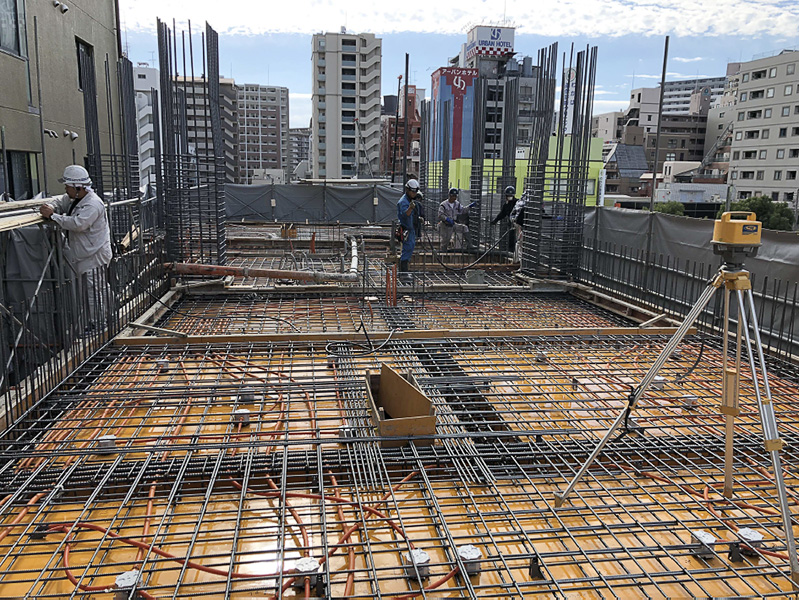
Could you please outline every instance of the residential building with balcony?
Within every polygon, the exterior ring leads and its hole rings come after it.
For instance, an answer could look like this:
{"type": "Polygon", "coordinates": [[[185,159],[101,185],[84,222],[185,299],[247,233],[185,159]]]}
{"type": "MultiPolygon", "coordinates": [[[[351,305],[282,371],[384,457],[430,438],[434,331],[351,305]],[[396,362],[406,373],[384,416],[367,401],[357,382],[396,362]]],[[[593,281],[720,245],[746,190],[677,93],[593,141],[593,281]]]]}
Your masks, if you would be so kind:
{"type": "Polygon", "coordinates": [[[381,65],[382,40],[369,33],[350,34],[344,28],[341,33],[315,34],[312,39],[312,148],[311,169],[314,177],[324,179],[371,177],[379,174],[380,162],[381,65]]]}
{"type": "Polygon", "coordinates": [[[754,196],[767,195],[776,201],[787,202],[794,209],[799,198],[799,74],[799,52],[787,50],[773,56],[742,63],[737,79],[737,103],[727,108],[734,117],[733,136],[731,150],[729,183],[734,186],[734,199],[742,199],[754,196]]]}

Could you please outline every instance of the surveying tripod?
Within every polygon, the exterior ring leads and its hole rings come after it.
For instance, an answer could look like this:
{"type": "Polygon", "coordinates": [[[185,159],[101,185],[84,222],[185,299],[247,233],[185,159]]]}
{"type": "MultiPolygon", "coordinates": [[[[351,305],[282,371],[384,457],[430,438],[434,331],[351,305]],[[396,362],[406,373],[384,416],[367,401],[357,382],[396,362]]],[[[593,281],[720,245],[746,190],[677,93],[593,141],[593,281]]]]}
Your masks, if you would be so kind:
{"type": "Polygon", "coordinates": [[[795,586],[799,585],[799,567],[780,455],[783,443],[779,436],[755,309],[749,272],[743,269],[744,257],[755,256],[760,245],[760,224],[753,213],[727,212],[715,223],[712,245],[714,253],[722,256],[722,265],[636,388],[630,394],[627,407],[616,419],[564,491],[555,493],[555,506],[560,507],[618,429],[626,424],[641,397],[642,398],[661,369],[718,290],[724,288],[722,349],[723,354],[722,395],[721,413],[725,415],[725,450],[724,497],[731,498],[733,494],[733,438],[734,418],[741,413],[738,404],[740,385],[741,353],[745,346],[760,417],[766,451],[770,453],[791,568],[791,577],[795,586]],[[733,294],[737,303],[738,315],[733,369],[728,367],[728,358],[730,335],[730,299],[733,294]],[[736,220],[731,217],[745,215],[745,220],[736,220]],[[758,366],[762,377],[762,383],[757,377],[758,366]]]}

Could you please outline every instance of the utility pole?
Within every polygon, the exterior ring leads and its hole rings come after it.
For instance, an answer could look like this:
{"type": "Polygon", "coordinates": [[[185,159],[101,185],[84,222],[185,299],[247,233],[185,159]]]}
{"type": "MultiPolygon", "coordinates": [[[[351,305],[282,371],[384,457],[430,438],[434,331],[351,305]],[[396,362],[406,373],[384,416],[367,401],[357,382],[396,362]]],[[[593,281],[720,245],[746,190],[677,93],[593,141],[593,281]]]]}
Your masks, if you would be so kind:
{"type": "Polygon", "coordinates": [[[405,59],[405,75],[403,116],[404,124],[403,157],[402,162],[403,182],[406,182],[408,178],[407,167],[408,143],[408,81],[409,59],[409,54],[406,52],[405,59]]]}
{"type": "Polygon", "coordinates": [[[394,138],[392,146],[392,183],[395,183],[396,165],[396,157],[398,140],[399,112],[400,93],[401,89],[401,83],[403,76],[399,74],[398,79],[398,88],[395,111],[394,134],[394,138]]]}

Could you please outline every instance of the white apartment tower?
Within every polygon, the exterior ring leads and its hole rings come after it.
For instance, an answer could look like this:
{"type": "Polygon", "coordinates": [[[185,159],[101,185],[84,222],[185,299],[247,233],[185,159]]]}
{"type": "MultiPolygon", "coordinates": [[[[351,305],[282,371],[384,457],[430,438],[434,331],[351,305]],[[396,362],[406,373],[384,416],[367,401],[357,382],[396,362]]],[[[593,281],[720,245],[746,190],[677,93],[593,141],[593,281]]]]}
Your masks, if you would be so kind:
{"type": "Polygon", "coordinates": [[[348,34],[343,27],[341,33],[315,34],[312,41],[312,171],[315,178],[331,179],[348,178],[368,178],[379,173],[381,93],[381,55],[382,41],[371,34],[348,34]]]}
{"type": "Polygon", "coordinates": [[[281,169],[288,174],[289,160],[289,91],[287,87],[266,86],[255,84],[236,85],[239,126],[239,184],[251,184],[255,169],[281,169]]]}
{"type": "Polygon", "coordinates": [[[156,146],[155,131],[155,118],[159,112],[159,106],[158,93],[160,89],[160,78],[158,69],[149,67],[148,63],[140,63],[134,69],[134,89],[136,93],[137,125],[138,137],[140,188],[156,182],[156,170],[155,152],[156,146]]]}

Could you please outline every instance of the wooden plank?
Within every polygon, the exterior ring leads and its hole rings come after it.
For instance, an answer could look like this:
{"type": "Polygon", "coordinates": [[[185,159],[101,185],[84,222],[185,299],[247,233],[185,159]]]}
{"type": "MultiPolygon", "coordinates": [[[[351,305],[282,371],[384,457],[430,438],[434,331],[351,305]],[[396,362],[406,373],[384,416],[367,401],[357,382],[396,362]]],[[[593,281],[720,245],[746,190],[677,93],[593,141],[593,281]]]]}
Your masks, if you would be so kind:
{"type": "Polygon", "coordinates": [[[39,214],[31,214],[29,215],[25,215],[10,217],[0,218],[0,232],[7,231],[45,222],[46,220],[39,214]]]}

